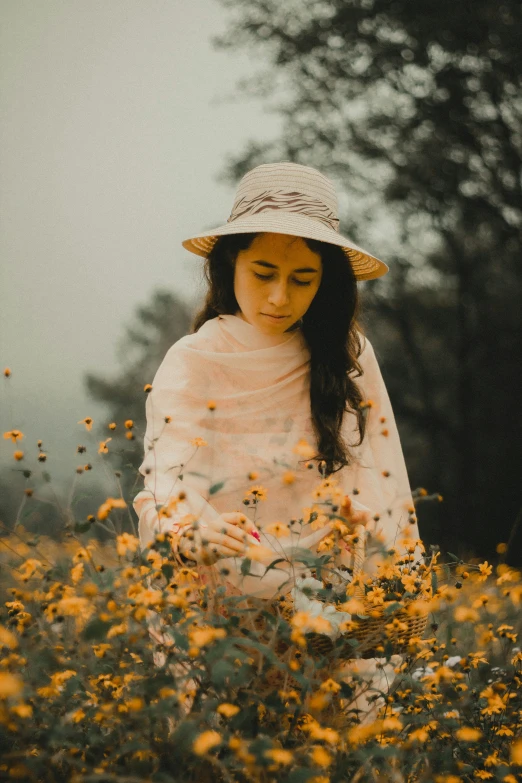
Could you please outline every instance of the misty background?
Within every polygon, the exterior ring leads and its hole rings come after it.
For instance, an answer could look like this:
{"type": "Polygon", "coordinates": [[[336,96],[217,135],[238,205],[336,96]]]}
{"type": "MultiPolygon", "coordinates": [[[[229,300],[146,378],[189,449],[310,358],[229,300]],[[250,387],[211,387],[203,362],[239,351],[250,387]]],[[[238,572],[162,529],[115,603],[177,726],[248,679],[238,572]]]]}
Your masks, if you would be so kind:
{"type": "MultiPolygon", "coordinates": [[[[9,397],[4,383],[0,396],[2,432],[18,427],[24,434],[23,449],[37,457],[36,441],[42,438],[48,469],[60,482],[71,476],[76,466],[74,454],[86,428],[76,422],[90,415],[96,423],[107,414],[106,407],[91,398],[84,385],[85,372],[116,374],[118,341],[137,307],[149,299],[154,288],[168,287],[190,302],[200,297],[203,260],[184,250],[180,241],[202,229],[223,223],[230,213],[235,187],[216,181],[225,156],[237,149],[251,133],[267,137],[279,130],[279,120],[265,111],[258,101],[238,100],[234,85],[241,76],[255,71],[253,56],[215,51],[209,38],[224,28],[224,11],[216,0],[171,0],[167,2],[51,0],[41,3],[2,0],[0,5],[1,193],[0,365],[12,369],[9,397]]],[[[11,450],[2,442],[1,462],[12,464],[11,450]]]]}
{"type": "Polygon", "coordinates": [[[132,499],[138,489],[136,471],[142,459],[145,418],[144,384],[149,383],[170,345],[186,332],[203,293],[202,260],[181,248],[182,239],[227,221],[239,177],[259,163],[288,160],[316,167],[333,180],[339,195],[341,231],[390,265],[389,275],[359,284],[363,326],[374,346],[394,408],[412,486],[426,491],[416,505],[422,541],[464,557],[522,563],[522,418],[520,414],[522,335],[522,83],[522,7],[514,0],[478,0],[473,5],[424,0],[421,8],[401,0],[355,0],[351,3],[308,0],[206,0],[158,2],[3,2],[0,38],[0,130],[1,192],[0,367],[12,370],[0,393],[2,433],[17,428],[25,434],[18,444],[3,439],[0,454],[0,520],[21,521],[30,530],[58,533],[58,516],[81,533],[107,494],[132,499]],[[97,454],[99,443],[110,436],[109,455],[97,454]],[[88,416],[95,420],[91,433],[79,421],[88,416]],[[14,449],[24,450],[24,460],[13,460],[14,449]]]}

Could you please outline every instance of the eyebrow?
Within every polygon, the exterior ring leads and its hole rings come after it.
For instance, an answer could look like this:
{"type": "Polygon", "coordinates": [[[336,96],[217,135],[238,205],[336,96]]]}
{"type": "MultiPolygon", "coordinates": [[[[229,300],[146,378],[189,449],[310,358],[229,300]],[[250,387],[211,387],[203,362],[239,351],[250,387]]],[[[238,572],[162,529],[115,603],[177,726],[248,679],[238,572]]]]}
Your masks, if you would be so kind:
{"type": "MultiPolygon", "coordinates": [[[[256,260],[251,263],[265,267],[274,269],[278,269],[278,266],[269,262],[262,260],[256,260]]],[[[316,273],[319,271],[317,268],[311,267],[307,267],[305,268],[301,268],[293,270],[294,272],[301,273],[307,273],[311,272],[316,273]]]]}

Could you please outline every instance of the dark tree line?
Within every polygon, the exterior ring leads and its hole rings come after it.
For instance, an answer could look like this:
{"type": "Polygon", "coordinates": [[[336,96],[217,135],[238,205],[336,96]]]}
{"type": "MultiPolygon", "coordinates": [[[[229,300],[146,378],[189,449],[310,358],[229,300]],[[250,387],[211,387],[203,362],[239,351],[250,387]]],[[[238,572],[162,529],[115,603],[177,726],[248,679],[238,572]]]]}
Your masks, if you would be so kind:
{"type": "MultiPolygon", "coordinates": [[[[218,48],[251,48],[265,69],[240,85],[244,91],[262,98],[283,120],[282,136],[271,142],[253,140],[228,161],[220,177],[233,183],[255,164],[288,159],[317,167],[337,181],[350,208],[366,198],[368,213],[343,210],[340,226],[360,244],[368,244],[377,207],[382,205],[392,216],[402,242],[388,260],[392,272],[382,279],[362,284],[368,336],[373,337],[401,429],[413,485],[429,484],[445,497],[439,509],[418,509],[424,537],[451,550],[494,557],[496,543],[508,540],[522,508],[522,418],[520,414],[522,335],[521,295],[522,155],[522,4],[515,2],[424,0],[419,3],[384,0],[338,0],[279,3],[275,0],[220,0],[232,12],[226,33],[213,39],[218,48]],[[427,234],[436,241],[427,249],[424,242],[427,234]]],[[[521,563],[520,520],[508,553],[508,562],[521,563]]],[[[379,256],[378,240],[370,247],[379,256]]]]}

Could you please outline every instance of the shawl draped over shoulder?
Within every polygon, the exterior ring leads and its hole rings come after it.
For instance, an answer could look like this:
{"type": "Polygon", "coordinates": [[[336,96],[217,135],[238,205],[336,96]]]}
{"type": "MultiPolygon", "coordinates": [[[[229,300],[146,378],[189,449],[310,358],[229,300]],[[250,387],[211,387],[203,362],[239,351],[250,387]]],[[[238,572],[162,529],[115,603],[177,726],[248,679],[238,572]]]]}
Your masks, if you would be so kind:
{"type": "MultiPolygon", "coordinates": [[[[207,321],[196,333],[185,335],[170,347],[157,371],[146,401],[145,455],[139,470],[144,478],[144,489],[134,498],[133,505],[138,516],[141,547],[145,547],[158,532],[175,529],[183,515],[194,514],[202,526],[223,512],[242,511],[254,521],[261,535],[261,543],[278,554],[305,539],[307,548],[314,551],[325,532],[306,525],[289,527],[299,532],[285,539],[265,531],[275,521],[287,525],[293,519],[300,520],[315,502],[312,493],[322,480],[315,461],[309,470],[298,444],[304,440],[315,449],[316,440],[312,425],[309,392],[310,353],[300,328],[277,335],[267,335],[237,315],[221,315],[207,321]],[[267,496],[254,507],[242,503],[249,489],[256,485],[265,488],[267,496]],[[182,491],[186,496],[169,518],[158,514],[158,509],[182,491]],[[197,438],[203,439],[205,445],[197,446],[197,438]],[[254,482],[248,474],[257,474],[254,482]]],[[[379,515],[375,530],[386,545],[400,548],[401,536],[419,540],[418,522],[410,523],[408,509],[414,508],[404,457],[390,401],[371,342],[365,336],[359,361],[364,374],[356,379],[365,400],[371,400],[365,436],[360,446],[351,446],[359,440],[355,414],[348,411],[344,416],[341,433],[356,459],[354,463],[333,474],[341,489],[352,498],[353,507],[379,515]]],[[[287,591],[293,587],[283,565],[264,574],[266,566],[252,561],[249,576],[241,574],[242,557],[221,558],[211,569],[228,567],[227,583],[239,591],[271,598],[284,582],[287,591]]],[[[351,565],[349,552],[342,552],[347,565],[351,565]]]]}

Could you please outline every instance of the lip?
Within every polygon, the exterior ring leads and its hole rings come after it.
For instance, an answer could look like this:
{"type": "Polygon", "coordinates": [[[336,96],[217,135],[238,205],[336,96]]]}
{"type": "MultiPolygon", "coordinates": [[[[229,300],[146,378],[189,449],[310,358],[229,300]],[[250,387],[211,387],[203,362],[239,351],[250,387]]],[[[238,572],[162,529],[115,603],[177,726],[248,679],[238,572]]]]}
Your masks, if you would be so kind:
{"type": "Polygon", "coordinates": [[[262,313],[262,314],[275,320],[284,320],[284,319],[289,317],[288,315],[278,316],[267,314],[262,313]]]}

